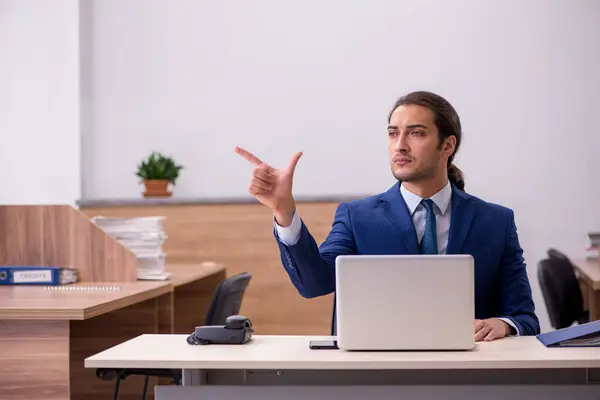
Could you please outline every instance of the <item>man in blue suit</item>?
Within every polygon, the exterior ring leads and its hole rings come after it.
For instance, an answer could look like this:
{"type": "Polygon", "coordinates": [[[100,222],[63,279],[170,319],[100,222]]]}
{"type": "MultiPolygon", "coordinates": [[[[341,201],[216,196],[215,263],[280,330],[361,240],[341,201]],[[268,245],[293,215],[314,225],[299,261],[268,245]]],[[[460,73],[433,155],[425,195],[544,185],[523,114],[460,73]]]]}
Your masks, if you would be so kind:
{"type": "Polygon", "coordinates": [[[462,136],[460,119],[452,105],[442,97],[430,92],[420,91],[407,94],[398,100],[389,115],[387,128],[389,156],[392,173],[398,182],[384,193],[359,200],[341,203],[337,209],[331,231],[325,241],[319,247],[296,211],[292,190],[293,174],[302,153],[295,153],[286,169],[275,169],[240,147],[235,150],[255,166],[249,188],[250,193],[273,211],[275,223],[275,234],[285,269],[301,296],[311,298],[335,292],[335,260],[338,255],[372,254],[471,254],[475,262],[475,304],[474,333],[476,341],[489,341],[512,335],[536,335],[540,330],[512,210],[484,201],[465,192],[462,172],[451,162],[459,148],[462,136]]]}

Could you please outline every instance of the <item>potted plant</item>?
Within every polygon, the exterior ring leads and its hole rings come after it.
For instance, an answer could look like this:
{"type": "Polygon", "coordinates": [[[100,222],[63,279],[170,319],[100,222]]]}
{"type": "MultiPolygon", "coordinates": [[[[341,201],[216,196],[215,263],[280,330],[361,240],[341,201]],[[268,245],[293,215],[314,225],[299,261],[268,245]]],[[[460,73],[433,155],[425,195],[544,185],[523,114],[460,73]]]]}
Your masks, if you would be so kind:
{"type": "Polygon", "coordinates": [[[145,192],[143,193],[145,197],[168,197],[172,194],[168,189],[169,184],[175,185],[177,179],[180,171],[183,167],[177,164],[171,157],[167,157],[158,152],[152,152],[149,157],[138,165],[138,169],[136,175],[141,178],[145,186],[145,192]]]}

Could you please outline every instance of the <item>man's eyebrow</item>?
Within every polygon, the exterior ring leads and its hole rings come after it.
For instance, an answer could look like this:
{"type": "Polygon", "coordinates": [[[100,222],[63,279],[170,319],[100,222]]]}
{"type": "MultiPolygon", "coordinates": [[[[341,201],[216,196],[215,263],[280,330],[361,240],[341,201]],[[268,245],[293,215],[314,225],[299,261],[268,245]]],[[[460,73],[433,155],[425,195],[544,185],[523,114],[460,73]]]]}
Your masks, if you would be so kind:
{"type": "MultiPolygon", "coordinates": [[[[411,129],[420,128],[427,129],[427,126],[426,126],[422,124],[411,124],[406,127],[407,129],[411,129]]],[[[387,129],[390,130],[396,130],[399,128],[395,125],[388,125],[387,129]]]]}

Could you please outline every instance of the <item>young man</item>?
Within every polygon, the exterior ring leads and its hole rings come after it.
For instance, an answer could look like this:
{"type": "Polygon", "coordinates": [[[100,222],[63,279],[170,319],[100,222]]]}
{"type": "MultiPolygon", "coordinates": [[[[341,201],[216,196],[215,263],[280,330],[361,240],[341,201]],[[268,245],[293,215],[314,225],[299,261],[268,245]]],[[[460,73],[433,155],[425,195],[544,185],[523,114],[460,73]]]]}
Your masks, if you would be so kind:
{"type": "Polygon", "coordinates": [[[292,282],[302,296],[309,298],[328,294],[335,291],[334,265],[337,255],[370,254],[471,254],[475,261],[475,310],[474,333],[476,341],[489,341],[511,335],[536,335],[540,330],[512,210],[486,202],[464,192],[464,180],[461,172],[452,162],[461,142],[461,126],[459,117],[449,102],[434,93],[420,91],[407,94],[396,102],[388,119],[388,146],[391,170],[398,183],[384,193],[356,201],[342,203],[338,206],[331,231],[323,244],[319,248],[296,211],[292,190],[294,171],[302,153],[295,153],[286,169],[274,169],[244,149],[236,148],[236,152],[255,165],[248,191],[273,212],[275,220],[275,232],[283,264],[292,282]]]}

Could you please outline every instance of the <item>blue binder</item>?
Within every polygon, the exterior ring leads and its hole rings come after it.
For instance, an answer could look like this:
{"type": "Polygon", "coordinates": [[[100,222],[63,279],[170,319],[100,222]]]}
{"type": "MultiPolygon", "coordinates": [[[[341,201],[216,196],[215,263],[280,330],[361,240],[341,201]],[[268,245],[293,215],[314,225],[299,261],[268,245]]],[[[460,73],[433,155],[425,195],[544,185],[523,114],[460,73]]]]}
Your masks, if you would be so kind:
{"type": "Polygon", "coordinates": [[[537,335],[537,338],[547,347],[600,347],[600,320],[573,326],[537,335]]]}
{"type": "Polygon", "coordinates": [[[53,266],[0,266],[0,285],[63,285],[78,282],[78,271],[73,268],[65,268],[53,266]]]}

